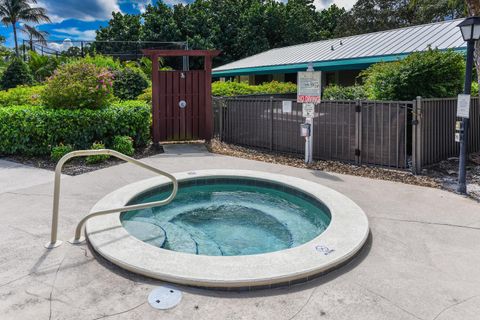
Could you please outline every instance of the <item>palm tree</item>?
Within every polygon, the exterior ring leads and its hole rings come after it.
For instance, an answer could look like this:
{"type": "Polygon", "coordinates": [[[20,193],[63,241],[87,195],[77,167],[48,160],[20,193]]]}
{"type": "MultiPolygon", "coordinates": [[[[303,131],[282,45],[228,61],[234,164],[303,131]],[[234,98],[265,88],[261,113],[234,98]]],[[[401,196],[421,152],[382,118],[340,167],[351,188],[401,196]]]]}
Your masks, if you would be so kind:
{"type": "Polygon", "coordinates": [[[17,35],[17,23],[22,22],[31,22],[35,23],[46,22],[51,22],[50,18],[47,16],[45,8],[37,7],[30,6],[37,3],[37,0],[0,0],[0,15],[2,23],[7,26],[12,24],[14,37],[16,55],[19,55],[17,35]]]}
{"type": "Polygon", "coordinates": [[[47,45],[46,38],[49,34],[47,31],[43,31],[39,30],[34,27],[27,24],[23,24],[22,28],[20,29],[22,33],[23,33],[28,36],[29,42],[30,50],[33,50],[33,40],[37,40],[41,45],[45,46],[47,45]]]}

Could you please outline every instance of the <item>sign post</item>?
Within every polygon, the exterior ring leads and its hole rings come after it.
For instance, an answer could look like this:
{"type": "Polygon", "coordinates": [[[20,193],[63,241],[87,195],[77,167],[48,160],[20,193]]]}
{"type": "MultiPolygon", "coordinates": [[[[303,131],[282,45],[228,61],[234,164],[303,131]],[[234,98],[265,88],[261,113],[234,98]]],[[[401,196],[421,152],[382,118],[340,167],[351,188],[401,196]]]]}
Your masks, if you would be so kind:
{"type": "Polygon", "coordinates": [[[321,72],[315,72],[312,65],[310,64],[306,72],[298,72],[298,81],[297,102],[302,104],[302,115],[305,119],[305,124],[302,124],[302,134],[305,138],[305,163],[308,164],[313,162],[313,134],[315,111],[315,104],[319,104],[321,100],[321,72]]]}

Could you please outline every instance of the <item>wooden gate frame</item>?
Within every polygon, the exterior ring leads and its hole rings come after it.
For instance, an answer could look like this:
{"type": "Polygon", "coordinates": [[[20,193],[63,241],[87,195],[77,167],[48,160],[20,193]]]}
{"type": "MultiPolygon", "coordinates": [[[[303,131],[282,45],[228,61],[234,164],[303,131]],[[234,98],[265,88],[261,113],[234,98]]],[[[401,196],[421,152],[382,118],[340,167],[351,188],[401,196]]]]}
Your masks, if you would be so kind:
{"type": "Polygon", "coordinates": [[[154,144],[158,144],[160,141],[160,91],[159,68],[159,57],[204,57],[205,83],[205,140],[210,140],[213,136],[213,115],[211,90],[212,68],[212,59],[222,52],[218,50],[167,50],[145,49],[141,51],[152,60],[152,124],[153,140],[154,144]]]}

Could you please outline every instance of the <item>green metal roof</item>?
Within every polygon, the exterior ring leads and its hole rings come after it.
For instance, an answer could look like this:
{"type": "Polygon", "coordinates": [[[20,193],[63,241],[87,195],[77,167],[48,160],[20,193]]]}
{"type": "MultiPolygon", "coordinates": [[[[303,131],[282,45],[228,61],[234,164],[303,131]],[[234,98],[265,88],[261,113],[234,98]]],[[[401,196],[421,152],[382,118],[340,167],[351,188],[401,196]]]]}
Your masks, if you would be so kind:
{"type": "Polygon", "coordinates": [[[271,50],[215,68],[213,72],[213,77],[224,77],[255,74],[292,73],[305,70],[311,61],[315,69],[324,71],[335,70],[346,70],[363,69],[374,63],[395,61],[404,58],[412,52],[425,51],[430,47],[445,50],[451,49],[461,51],[466,50],[466,45],[457,26],[462,20],[447,21],[386,31],[328,40],[275,49],[271,50]]]}

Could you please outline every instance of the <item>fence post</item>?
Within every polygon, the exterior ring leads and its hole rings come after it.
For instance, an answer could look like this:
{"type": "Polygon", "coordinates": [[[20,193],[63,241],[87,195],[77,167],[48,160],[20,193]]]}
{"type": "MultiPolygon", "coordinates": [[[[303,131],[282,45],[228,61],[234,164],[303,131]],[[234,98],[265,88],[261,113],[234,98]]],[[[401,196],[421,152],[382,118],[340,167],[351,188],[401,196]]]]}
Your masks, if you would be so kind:
{"type": "Polygon", "coordinates": [[[422,119],[422,98],[418,95],[413,102],[412,127],[412,170],[413,174],[417,175],[421,173],[422,165],[421,155],[422,153],[422,137],[421,133],[422,119]]]}
{"type": "Polygon", "coordinates": [[[270,151],[274,150],[273,149],[273,126],[274,122],[273,105],[273,96],[271,96],[270,99],[270,113],[271,117],[270,126],[270,145],[269,143],[270,151]]]}
{"type": "Polygon", "coordinates": [[[355,151],[356,163],[360,165],[362,161],[361,157],[362,147],[362,121],[361,110],[362,104],[361,100],[357,100],[355,106],[355,151]]]}
{"type": "Polygon", "coordinates": [[[218,137],[220,141],[223,141],[223,118],[224,114],[223,109],[224,111],[224,105],[225,101],[223,97],[216,100],[219,102],[217,108],[218,108],[219,126],[219,133],[218,131],[219,136],[220,137],[218,137]]]}

